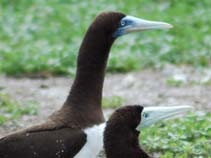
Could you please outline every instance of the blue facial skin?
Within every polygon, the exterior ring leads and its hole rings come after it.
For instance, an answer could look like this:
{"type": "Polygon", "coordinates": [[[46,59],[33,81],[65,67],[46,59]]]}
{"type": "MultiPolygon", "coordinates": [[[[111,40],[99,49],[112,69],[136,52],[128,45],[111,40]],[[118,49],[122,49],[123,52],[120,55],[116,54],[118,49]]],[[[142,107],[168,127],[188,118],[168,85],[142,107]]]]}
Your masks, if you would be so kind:
{"type": "Polygon", "coordinates": [[[120,36],[125,34],[125,30],[128,26],[132,26],[134,22],[131,20],[130,20],[123,18],[124,19],[120,19],[122,20],[120,21],[118,29],[114,32],[113,37],[116,38],[120,36]]]}
{"type": "Polygon", "coordinates": [[[149,114],[148,113],[144,113],[144,118],[148,118],[149,116],[149,114]]]}

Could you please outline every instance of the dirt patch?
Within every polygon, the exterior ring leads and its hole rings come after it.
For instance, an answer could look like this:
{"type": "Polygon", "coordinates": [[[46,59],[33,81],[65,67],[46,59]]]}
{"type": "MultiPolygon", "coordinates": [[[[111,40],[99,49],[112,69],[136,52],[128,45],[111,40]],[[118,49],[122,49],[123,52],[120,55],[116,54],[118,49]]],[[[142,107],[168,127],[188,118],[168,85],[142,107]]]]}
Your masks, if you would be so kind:
{"type": "MultiPolygon", "coordinates": [[[[142,104],[147,106],[152,105],[156,106],[167,105],[171,106],[174,105],[181,105],[186,104],[194,106],[194,110],[207,111],[211,111],[211,104],[210,100],[211,94],[211,84],[206,84],[210,82],[204,82],[205,80],[209,81],[211,78],[211,74],[209,70],[195,70],[194,68],[184,67],[179,68],[172,66],[167,66],[163,69],[151,70],[146,70],[138,72],[134,72],[125,74],[109,74],[106,76],[104,88],[104,96],[110,96],[114,95],[121,96],[125,101],[125,105],[142,104]],[[179,85],[169,85],[168,80],[173,78],[175,82],[179,81],[183,82],[179,85]]],[[[43,121],[53,112],[61,107],[68,93],[73,80],[68,77],[60,77],[41,79],[19,78],[19,79],[0,76],[0,92],[7,93],[24,105],[30,100],[36,101],[40,113],[36,116],[25,116],[13,122],[0,127],[0,137],[7,133],[21,128],[25,128],[43,121]]],[[[110,112],[104,111],[108,113],[110,112]]]]}

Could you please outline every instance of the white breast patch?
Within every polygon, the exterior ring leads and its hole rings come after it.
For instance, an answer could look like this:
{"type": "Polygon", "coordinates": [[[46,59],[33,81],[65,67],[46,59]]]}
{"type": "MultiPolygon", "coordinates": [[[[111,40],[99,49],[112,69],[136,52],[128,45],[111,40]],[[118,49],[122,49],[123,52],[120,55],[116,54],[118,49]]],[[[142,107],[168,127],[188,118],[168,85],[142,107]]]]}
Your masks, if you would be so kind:
{"type": "Polygon", "coordinates": [[[97,125],[90,128],[85,129],[84,132],[86,133],[87,137],[87,141],[86,143],[80,151],[74,158],[97,158],[97,156],[103,148],[103,134],[105,127],[106,124],[104,122],[103,124],[97,125]]]}

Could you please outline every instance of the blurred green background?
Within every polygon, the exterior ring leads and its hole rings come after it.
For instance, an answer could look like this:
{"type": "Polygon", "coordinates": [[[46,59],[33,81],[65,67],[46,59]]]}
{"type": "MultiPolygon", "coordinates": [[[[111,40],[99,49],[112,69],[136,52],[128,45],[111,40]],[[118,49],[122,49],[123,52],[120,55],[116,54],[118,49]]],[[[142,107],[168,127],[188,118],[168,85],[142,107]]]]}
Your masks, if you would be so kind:
{"type": "Polygon", "coordinates": [[[99,12],[112,10],[124,12],[126,14],[152,20],[166,21],[174,25],[173,29],[169,31],[156,31],[133,34],[121,37],[112,48],[109,62],[108,71],[113,72],[124,72],[147,67],[162,66],[166,63],[191,65],[197,67],[207,67],[211,65],[211,19],[211,0],[205,0],[200,1],[192,0],[139,0],[141,1],[133,0],[97,0],[86,1],[76,0],[9,0],[2,0],[0,24],[0,72],[12,75],[36,73],[65,74],[70,74],[74,73],[75,64],[75,59],[84,34],[90,23],[99,12]]]}
{"type": "MultiPolygon", "coordinates": [[[[126,14],[146,19],[163,21],[173,24],[174,28],[168,31],[152,31],[127,35],[118,39],[112,48],[107,70],[110,72],[126,72],[145,68],[162,67],[166,64],[185,65],[198,68],[209,68],[211,64],[211,0],[155,0],[94,0],[87,1],[77,0],[1,0],[0,13],[0,73],[14,76],[36,74],[69,75],[75,72],[76,59],[78,50],[86,30],[97,14],[103,11],[120,11],[126,14]]],[[[210,113],[198,114],[189,114],[186,118],[164,122],[143,130],[140,139],[143,146],[149,153],[157,153],[163,158],[207,158],[211,157],[211,124],[211,117],[210,113]]],[[[0,125],[3,125],[6,121],[18,118],[24,114],[28,114],[33,115],[37,113],[37,107],[35,108],[33,103],[29,103],[29,106],[23,108],[9,97],[1,94],[0,97],[0,125]]],[[[125,101],[116,95],[111,98],[103,100],[103,108],[116,108],[125,101]]]]}

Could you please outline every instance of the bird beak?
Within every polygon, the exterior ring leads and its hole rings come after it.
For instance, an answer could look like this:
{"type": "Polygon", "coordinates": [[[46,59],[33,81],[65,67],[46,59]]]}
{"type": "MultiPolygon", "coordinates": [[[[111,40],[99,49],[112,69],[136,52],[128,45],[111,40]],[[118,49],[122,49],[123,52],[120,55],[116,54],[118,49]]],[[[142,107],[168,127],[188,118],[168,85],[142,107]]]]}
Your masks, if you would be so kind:
{"type": "Polygon", "coordinates": [[[125,16],[121,21],[121,25],[114,34],[113,36],[116,37],[133,32],[139,32],[148,30],[163,29],[169,29],[173,27],[172,25],[164,22],[156,21],[151,21],[138,18],[131,16],[125,16]]]}
{"type": "Polygon", "coordinates": [[[181,114],[191,109],[193,107],[186,105],[182,106],[178,106],[168,107],[144,107],[144,108],[141,115],[141,121],[137,127],[136,129],[139,131],[143,128],[144,128],[151,125],[164,119],[166,119],[170,118],[179,114],[181,114]]]}
{"type": "Polygon", "coordinates": [[[130,21],[130,25],[129,25],[126,27],[124,32],[126,33],[137,32],[148,30],[163,29],[169,29],[173,27],[172,25],[164,22],[156,21],[152,21],[141,19],[134,17],[130,16],[126,16],[123,20],[130,21]]]}

